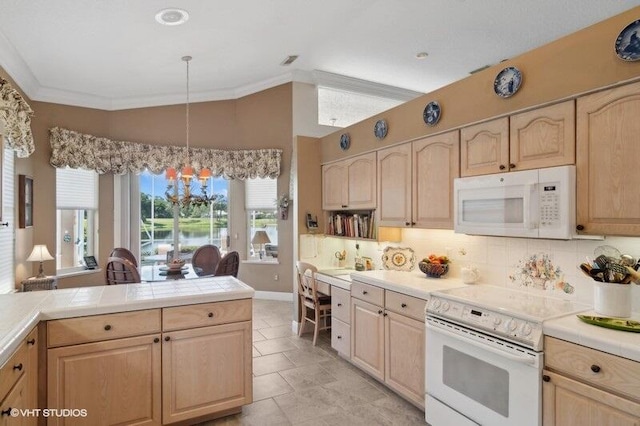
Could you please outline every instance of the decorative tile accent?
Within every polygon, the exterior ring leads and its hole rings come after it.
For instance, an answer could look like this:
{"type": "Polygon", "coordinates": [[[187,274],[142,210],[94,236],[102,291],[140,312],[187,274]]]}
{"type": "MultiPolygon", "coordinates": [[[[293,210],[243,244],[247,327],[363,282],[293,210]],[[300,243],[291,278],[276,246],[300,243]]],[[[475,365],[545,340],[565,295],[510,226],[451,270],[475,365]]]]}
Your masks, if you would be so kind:
{"type": "Polygon", "coordinates": [[[565,276],[560,267],[553,264],[549,255],[545,253],[537,253],[523,258],[519,261],[515,271],[509,277],[512,283],[519,285],[521,287],[527,287],[539,290],[552,291],[560,291],[569,294],[573,294],[575,289],[572,285],[565,281],[565,276]]]}

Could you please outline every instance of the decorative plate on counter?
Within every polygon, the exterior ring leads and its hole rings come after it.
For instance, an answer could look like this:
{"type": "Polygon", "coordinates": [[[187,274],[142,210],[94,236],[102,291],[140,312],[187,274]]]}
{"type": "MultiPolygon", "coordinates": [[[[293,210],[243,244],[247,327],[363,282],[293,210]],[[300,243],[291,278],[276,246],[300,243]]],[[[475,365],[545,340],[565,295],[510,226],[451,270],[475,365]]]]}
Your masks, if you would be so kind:
{"type": "Polygon", "coordinates": [[[628,61],[635,61],[640,60],[640,37],[638,33],[640,30],[640,20],[636,20],[624,28],[617,37],[615,44],[615,50],[618,57],[623,60],[628,61]]]}
{"type": "Polygon", "coordinates": [[[382,119],[377,121],[376,122],[374,128],[374,133],[377,139],[381,140],[385,138],[388,132],[388,126],[386,120],[382,119]]]}
{"type": "Polygon", "coordinates": [[[382,260],[384,269],[388,270],[411,271],[415,268],[416,262],[416,257],[414,251],[410,248],[391,247],[389,246],[383,250],[382,260]]]}
{"type": "Polygon", "coordinates": [[[503,98],[507,98],[513,96],[517,92],[521,85],[522,81],[522,73],[515,67],[507,67],[498,73],[494,81],[494,90],[497,95],[503,98]]]}
{"type": "Polygon", "coordinates": [[[341,150],[345,151],[349,149],[350,145],[350,135],[347,133],[345,133],[341,135],[339,143],[341,150]]]}
{"type": "Polygon", "coordinates": [[[577,315],[578,318],[585,322],[590,324],[613,329],[624,331],[636,332],[640,332],[640,322],[623,318],[614,318],[594,316],[584,315],[577,315]]]}
{"type": "Polygon", "coordinates": [[[426,124],[430,126],[433,126],[437,124],[441,116],[441,107],[437,101],[430,101],[426,106],[423,112],[423,119],[426,124]]]}

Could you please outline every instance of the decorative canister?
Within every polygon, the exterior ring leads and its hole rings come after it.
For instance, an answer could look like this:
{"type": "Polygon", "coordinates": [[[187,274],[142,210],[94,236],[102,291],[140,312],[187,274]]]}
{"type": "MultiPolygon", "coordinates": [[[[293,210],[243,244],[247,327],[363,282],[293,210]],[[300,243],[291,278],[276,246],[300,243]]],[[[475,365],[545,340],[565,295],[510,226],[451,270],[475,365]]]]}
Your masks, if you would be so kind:
{"type": "Polygon", "coordinates": [[[625,318],[631,316],[631,284],[625,284],[598,282],[594,282],[594,307],[597,314],[608,317],[618,317],[625,318]]]}

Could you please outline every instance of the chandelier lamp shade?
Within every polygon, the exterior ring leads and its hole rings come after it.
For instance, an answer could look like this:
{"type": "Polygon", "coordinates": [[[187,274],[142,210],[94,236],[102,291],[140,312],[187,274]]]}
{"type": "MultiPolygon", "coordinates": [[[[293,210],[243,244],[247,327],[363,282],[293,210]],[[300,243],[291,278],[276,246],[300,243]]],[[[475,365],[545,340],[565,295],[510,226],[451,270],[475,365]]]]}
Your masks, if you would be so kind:
{"type": "Polygon", "coordinates": [[[211,171],[206,168],[201,169],[197,175],[190,162],[189,147],[190,125],[189,117],[190,99],[189,94],[190,90],[189,83],[189,64],[192,59],[192,56],[185,56],[181,58],[186,64],[186,156],[184,165],[179,171],[170,166],[166,171],[165,176],[168,181],[167,189],[165,193],[166,199],[174,205],[178,205],[185,207],[190,205],[201,206],[207,206],[217,198],[215,194],[207,195],[207,186],[208,180],[212,175],[211,171]],[[192,186],[194,180],[200,180],[201,194],[194,194],[192,186]]]}

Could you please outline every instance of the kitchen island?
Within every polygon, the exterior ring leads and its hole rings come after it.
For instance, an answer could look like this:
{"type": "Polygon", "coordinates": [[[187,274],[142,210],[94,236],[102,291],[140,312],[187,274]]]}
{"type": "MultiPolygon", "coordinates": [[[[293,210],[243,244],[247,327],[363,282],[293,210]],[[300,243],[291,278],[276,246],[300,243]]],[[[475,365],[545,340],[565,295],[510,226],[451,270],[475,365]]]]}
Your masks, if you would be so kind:
{"type": "MultiPolygon", "coordinates": [[[[86,418],[80,420],[86,424],[118,423],[159,424],[199,421],[240,411],[241,406],[252,402],[252,371],[251,326],[253,289],[233,277],[214,277],[186,281],[78,288],[0,296],[3,308],[0,313],[0,375],[4,386],[0,387],[1,408],[36,408],[85,410],[86,418]],[[27,353],[37,352],[37,362],[26,363],[27,353]],[[36,407],[32,397],[39,385],[42,390],[36,407]],[[37,365],[40,383],[32,379],[37,365]]],[[[64,418],[49,418],[49,424],[64,424],[64,418]]]]}

